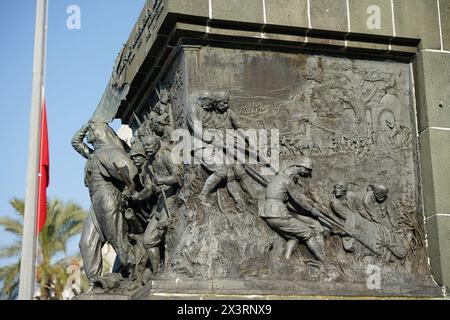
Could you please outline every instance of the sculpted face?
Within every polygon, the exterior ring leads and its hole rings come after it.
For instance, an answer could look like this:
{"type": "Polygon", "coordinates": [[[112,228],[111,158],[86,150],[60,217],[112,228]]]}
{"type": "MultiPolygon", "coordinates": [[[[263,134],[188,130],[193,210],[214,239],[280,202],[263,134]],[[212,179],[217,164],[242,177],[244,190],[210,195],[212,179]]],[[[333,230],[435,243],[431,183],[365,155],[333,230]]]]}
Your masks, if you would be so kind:
{"type": "Polygon", "coordinates": [[[169,102],[169,95],[167,90],[163,90],[162,92],[161,90],[161,103],[166,104],[169,102]]]}
{"type": "Polygon", "coordinates": [[[382,191],[374,190],[374,195],[377,202],[381,203],[385,201],[386,201],[387,197],[387,193],[386,193],[382,191]]]}
{"type": "Polygon", "coordinates": [[[144,165],[146,161],[146,158],[144,156],[140,155],[137,155],[133,157],[132,160],[136,167],[140,167],[144,165]]]}
{"type": "Polygon", "coordinates": [[[203,97],[205,98],[201,98],[200,103],[201,101],[201,106],[204,110],[209,111],[213,109],[213,107],[212,100],[208,97],[203,97]]]}
{"type": "Polygon", "coordinates": [[[219,101],[216,106],[218,112],[224,113],[225,112],[229,109],[228,99],[224,99],[224,100],[219,101]]]}
{"type": "Polygon", "coordinates": [[[336,197],[336,198],[340,198],[346,195],[347,191],[347,188],[342,184],[336,184],[334,187],[334,193],[336,197]]]}
{"type": "Polygon", "coordinates": [[[379,184],[375,184],[373,187],[373,193],[375,198],[378,203],[382,203],[386,201],[389,191],[387,187],[383,185],[379,184]]]}
{"type": "Polygon", "coordinates": [[[144,149],[147,156],[149,157],[153,157],[158,151],[160,147],[160,145],[159,141],[155,138],[149,138],[151,139],[146,139],[143,144],[144,149]]]}

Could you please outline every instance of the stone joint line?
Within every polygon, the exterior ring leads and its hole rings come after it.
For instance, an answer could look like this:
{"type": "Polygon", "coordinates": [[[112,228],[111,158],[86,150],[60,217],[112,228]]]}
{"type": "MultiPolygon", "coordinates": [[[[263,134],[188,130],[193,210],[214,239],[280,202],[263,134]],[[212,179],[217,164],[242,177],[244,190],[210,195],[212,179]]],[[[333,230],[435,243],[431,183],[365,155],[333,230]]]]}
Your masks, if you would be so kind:
{"type": "Polygon", "coordinates": [[[447,214],[437,213],[431,216],[427,217],[426,216],[426,220],[428,220],[436,216],[450,217],[450,214],[447,214]]]}
{"type": "Polygon", "coordinates": [[[210,30],[209,21],[212,20],[212,0],[210,0],[208,1],[209,9],[208,7],[209,11],[209,19],[207,23],[206,29],[206,33],[210,33],[210,30]]]}
{"type": "Polygon", "coordinates": [[[439,27],[440,37],[440,41],[441,51],[444,51],[443,38],[442,26],[441,15],[440,4],[440,0],[435,0],[437,1],[438,17],[439,27]]]}
{"type": "Polygon", "coordinates": [[[349,46],[348,45],[348,41],[347,38],[351,31],[351,24],[350,11],[349,0],[346,0],[347,19],[347,33],[345,39],[345,47],[349,46]]]}
{"type": "Polygon", "coordinates": [[[442,50],[430,49],[422,49],[421,52],[425,52],[440,53],[450,54],[450,51],[446,50],[442,50]]]}

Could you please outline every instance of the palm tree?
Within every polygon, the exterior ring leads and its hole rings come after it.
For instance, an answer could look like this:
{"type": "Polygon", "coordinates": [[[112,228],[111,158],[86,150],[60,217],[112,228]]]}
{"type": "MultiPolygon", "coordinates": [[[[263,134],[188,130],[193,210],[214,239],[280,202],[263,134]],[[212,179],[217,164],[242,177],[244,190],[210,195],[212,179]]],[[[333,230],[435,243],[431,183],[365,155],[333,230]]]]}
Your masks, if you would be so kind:
{"type": "MultiPolygon", "coordinates": [[[[60,299],[63,288],[67,279],[66,268],[66,263],[67,259],[55,262],[55,256],[60,253],[67,254],[67,243],[69,239],[81,232],[83,222],[87,213],[78,205],[72,202],[64,203],[58,199],[54,199],[49,202],[47,206],[47,216],[46,223],[39,235],[38,242],[39,252],[37,266],[37,281],[40,285],[41,299],[49,299],[53,291],[56,299],[60,299]]],[[[15,217],[0,217],[0,225],[4,227],[6,231],[15,235],[16,239],[14,243],[5,247],[0,247],[0,258],[16,258],[17,262],[0,268],[0,281],[4,283],[0,295],[0,297],[11,299],[16,296],[19,282],[19,278],[21,245],[24,211],[24,201],[19,199],[14,199],[9,202],[15,210],[15,217]]]]}
{"type": "Polygon", "coordinates": [[[15,213],[16,217],[12,218],[6,217],[0,217],[0,225],[4,227],[5,231],[14,234],[17,238],[14,243],[6,247],[0,247],[0,258],[17,258],[17,262],[0,268],[0,279],[3,283],[2,290],[0,293],[0,297],[8,299],[14,298],[17,294],[19,282],[18,276],[20,269],[20,264],[21,242],[23,226],[24,206],[24,202],[18,199],[14,199],[10,201],[11,206],[15,209],[15,213]]]}

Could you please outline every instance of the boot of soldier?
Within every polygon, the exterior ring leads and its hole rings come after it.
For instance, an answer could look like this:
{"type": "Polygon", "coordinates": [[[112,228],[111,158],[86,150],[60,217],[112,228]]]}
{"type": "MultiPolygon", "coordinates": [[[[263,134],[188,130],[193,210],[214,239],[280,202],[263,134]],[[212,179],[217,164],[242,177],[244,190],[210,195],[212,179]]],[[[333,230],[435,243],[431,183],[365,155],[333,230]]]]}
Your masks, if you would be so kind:
{"type": "Polygon", "coordinates": [[[298,239],[292,239],[287,242],[287,243],[285,256],[286,260],[290,260],[291,257],[298,244],[298,239]]]}
{"type": "Polygon", "coordinates": [[[308,239],[306,243],[309,249],[320,262],[325,265],[326,264],[326,260],[325,253],[323,246],[322,246],[320,241],[318,241],[316,237],[315,238],[314,236],[309,239],[308,239]]]}
{"type": "Polygon", "coordinates": [[[148,251],[149,258],[151,263],[153,272],[154,274],[158,272],[160,267],[160,257],[159,248],[149,248],[148,251]]]}
{"type": "Polygon", "coordinates": [[[90,280],[89,283],[89,287],[87,291],[86,290],[85,294],[89,294],[93,292],[95,288],[94,280],[90,280]]]}
{"type": "Polygon", "coordinates": [[[206,180],[201,192],[198,198],[203,201],[206,201],[208,196],[214,189],[214,188],[218,186],[218,185],[222,180],[222,178],[218,175],[214,173],[213,174],[209,176],[206,180]]]}
{"type": "Polygon", "coordinates": [[[99,280],[100,276],[90,276],[92,277],[88,278],[89,287],[85,294],[89,294],[93,292],[96,288],[96,282],[99,280]]]}

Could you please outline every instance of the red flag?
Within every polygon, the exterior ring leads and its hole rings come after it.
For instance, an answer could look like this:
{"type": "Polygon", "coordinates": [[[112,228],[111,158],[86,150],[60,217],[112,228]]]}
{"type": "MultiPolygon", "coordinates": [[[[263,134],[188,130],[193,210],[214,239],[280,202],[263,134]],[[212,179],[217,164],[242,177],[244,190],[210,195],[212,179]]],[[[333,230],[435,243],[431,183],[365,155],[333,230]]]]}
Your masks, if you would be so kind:
{"type": "Polygon", "coordinates": [[[38,199],[37,230],[37,234],[39,234],[45,224],[47,207],[47,203],[46,190],[49,184],[49,159],[48,136],[46,108],[45,98],[42,105],[41,114],[41,130],[39,151],[39,168],[38,199]]]}

